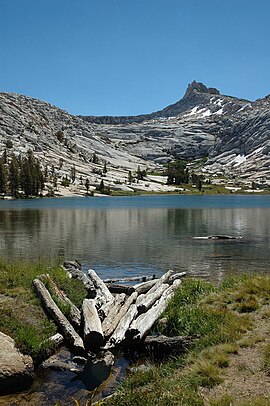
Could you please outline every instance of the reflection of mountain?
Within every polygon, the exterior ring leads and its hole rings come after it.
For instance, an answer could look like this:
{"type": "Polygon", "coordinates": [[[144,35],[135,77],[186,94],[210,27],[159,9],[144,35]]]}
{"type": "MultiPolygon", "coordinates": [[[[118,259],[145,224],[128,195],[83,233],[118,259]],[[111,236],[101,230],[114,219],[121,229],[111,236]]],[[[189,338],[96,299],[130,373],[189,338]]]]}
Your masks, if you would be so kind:
{"type": "Polygon", "coordinates": [[[258,261],[258,266],[270,258],[269,250],[270,222],[270,209],[251,208],[247,209],[170,209],[166,208],[146,209],[132,208],[99,210],[93,209],[60,209],[53,208],[36,210],[0,210],[0,248],[3,256],[11,257],[37,258],[41,257],[50,258],[59,257],[80,260],[86,266],[96,267],[102,272],[108,273],[112,267],[116,270],[121,268],[121,272],[162,272],[169,268],[190,270],[192,274],[204,274],[210,271],[250,266],[258,261]],[[226,242],[200,241],[192,240],[192,236],[212,235],[221,234],[241,235],[245,238],[239,242],[232,241],[226,242]]]}

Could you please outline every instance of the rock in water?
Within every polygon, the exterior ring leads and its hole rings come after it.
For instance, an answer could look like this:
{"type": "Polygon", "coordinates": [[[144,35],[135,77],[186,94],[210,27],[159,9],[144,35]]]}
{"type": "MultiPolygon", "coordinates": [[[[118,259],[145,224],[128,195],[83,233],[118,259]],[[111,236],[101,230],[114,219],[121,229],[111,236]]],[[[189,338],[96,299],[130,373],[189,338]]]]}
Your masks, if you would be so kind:
{"type": "Polygon", "coordinates": [[[32,383],[33,377],[34,367],[32,359],[30,356],[22,355],[19,350],[15,347],[15,343],[13,339],[1,332],[0,333],[0,394],[2,395],[17,392],[26,389],[32,383]]]}

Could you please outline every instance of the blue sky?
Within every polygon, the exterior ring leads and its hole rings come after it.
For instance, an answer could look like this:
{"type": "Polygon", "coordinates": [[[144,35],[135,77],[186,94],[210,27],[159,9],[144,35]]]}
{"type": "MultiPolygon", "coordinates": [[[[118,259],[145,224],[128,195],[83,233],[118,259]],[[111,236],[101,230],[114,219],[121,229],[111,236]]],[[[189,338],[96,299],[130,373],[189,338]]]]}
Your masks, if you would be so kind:
{"type": "Polygon", "coordinates": [[[146,113],[160,109],[180,99],[183,95],[188,84],[194,79],[212,87],[216,87],[223,93],[253,100],[270,94],[270,23],[270,0],[60,0],[0,0],[0,91],[21,93],[47,101],[74,114],[95,115],[128,115],[146,113]]]}

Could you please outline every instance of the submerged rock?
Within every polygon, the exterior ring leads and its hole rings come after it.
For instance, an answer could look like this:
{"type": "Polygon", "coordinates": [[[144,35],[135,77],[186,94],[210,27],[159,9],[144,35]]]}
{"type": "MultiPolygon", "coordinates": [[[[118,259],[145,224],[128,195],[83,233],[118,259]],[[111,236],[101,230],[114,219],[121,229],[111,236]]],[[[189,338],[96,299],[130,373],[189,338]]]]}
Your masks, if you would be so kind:
{"type": "Polygon", "coordinates": [[[17,392],[25,389],[31,385],[33,378],[34,367],[32,357],[21,354],[19,350],[15,347],[15,343],[13,339],[0,331],[0,394],[2,395],[17,392]]]}

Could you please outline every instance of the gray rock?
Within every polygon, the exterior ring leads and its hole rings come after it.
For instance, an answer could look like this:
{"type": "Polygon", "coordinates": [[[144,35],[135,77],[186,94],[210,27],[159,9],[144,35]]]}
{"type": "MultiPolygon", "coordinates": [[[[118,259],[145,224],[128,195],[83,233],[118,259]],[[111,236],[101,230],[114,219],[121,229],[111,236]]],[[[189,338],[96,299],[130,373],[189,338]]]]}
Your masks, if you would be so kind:
{"type": "Polygon", "coordinates": [[[30,356],[22,355],[19,350],[15,347],[15,343],[13,339],[1,332],[0,333],[0,394],[5,394],[17,392],[25,389],[31,385],[33,378],[34,367],[32,359],[30,356]]]}

